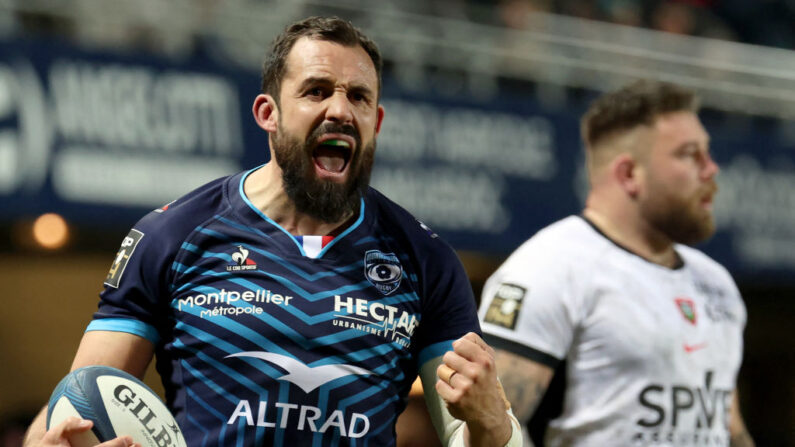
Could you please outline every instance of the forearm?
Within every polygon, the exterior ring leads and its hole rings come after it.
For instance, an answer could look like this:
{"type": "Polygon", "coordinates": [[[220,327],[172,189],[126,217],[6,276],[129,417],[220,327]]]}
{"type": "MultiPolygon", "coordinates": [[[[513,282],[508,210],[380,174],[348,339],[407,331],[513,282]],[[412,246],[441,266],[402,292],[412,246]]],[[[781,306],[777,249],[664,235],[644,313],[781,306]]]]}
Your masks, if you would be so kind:
{"type": "Polygon", "coordinates": [[[732,434],[730,442],[730,447],[755,447],[755,443],[750,436],[747,430],[743,429],[741,432],[732,434]]]}
{"type": "Polygon", "coordinates": [[[464,431],[465,441],[465,445],[469,447],[486,447],[515,445],[514,440],[515,430],[521,438],[521,430],[516,420],[507,413],[500,415],[495,415],[493,424],[486,425],[482,425],[482,421],[478,421],[478,423],[468,422],[464,431]]]}
{"type": "Polygon", "coordinates": [[[473,436],[469,430],[469,426],[465,422],[458,420],[454,421],[458,424],[450,431],[449,439],[443,440],[443,444],[449,447],[479,447],[483,446],[492,447],[496,446],[501,447],[512,447],[527,446],[534,447],[526,442],[523,438],[520,426],[512,415],[508,418],[511,424],[508,428],[508,434],[504,440],[500,434],[495,436],[496,432],[487,430],[488,431],[480,435],[476,434],[473,436]]]}
{"type": "Polygon", "coordinates": [[[497,367],[500,372],[500,378],[508,399],[512,405],[512,409],[520,423],[525,424],[531,419],[546,392],[554,371],[549,367],[505,351],[497,350],[495,358],[497,363],[497,367]]]}
{"type": "MultiPolygon", "coordinates": [[[[72,364],[72,370],[85,366],[94,365],[105,365],[115,367],[126,371],[138,377],[142,377],[153,355],[154,347],[150,341],[136,335],[122,332],[92,331],[84,334],[72,364]]],[[[72,436],[77,436],[91,428],[93,422],[76,417],[71,417],[47,430],[46,423],[47,406],[35,417],[26,434],[23,446],[30,447],[42,445],[51,446],[61,446],[68,445],[68,439],[72,436]]],[[[131,438],[124,436],[102,444],[104,446],[128,446],[132,444],[131,438]]]]}
{"type": "Polygon", "coordinates": [[[730,410],[729,421],[730,447],[755,447],[755,444],[748,432],[740,412],[738,395],[736,389],[732,397],[732,402],[730,410]]]}
{"type": "Polygon", "coordinates": [[[30,447],[42,440],[46,432],[46,405],[33,420],[26,433],[23,443],[23,447],[30,447]]]}

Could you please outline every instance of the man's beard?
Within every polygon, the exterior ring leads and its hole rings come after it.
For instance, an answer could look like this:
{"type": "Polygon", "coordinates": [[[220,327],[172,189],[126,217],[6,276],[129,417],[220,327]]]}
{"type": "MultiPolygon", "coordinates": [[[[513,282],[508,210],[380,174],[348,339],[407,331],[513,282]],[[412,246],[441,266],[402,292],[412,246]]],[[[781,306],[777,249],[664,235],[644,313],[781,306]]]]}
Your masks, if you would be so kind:
{"type": "Polygon", "coordinates": [[[354,127],[335,124],[325,124],[317,127],[304,142],[286,133],[280,124],[277,134],[273,138],[273,149],[276,160],[283,173],[283,185],[288,196],[300,212],[327,223],[337,223],[345,217],[354,214],[358,211],[360,200],[369,185],[370,175],[374,160],[375,140],[363,148],[359,134],[354,127]],[[352,136],[356,142],[356,151],[352,152],[351,158],[347,163],[348,176],[343,184],[318,178],[315,174],[313,151],[319,138],[327,133],[338,133],[352,136]]]}
{"type": "Polygon", "coordinates": [[[705,190],[700,190],[697,196],[687,198],[680,196],[655,192],[650,193],[648,200],[641,204],[641,212],[655,229],[666,235],[672,241],[688,245],[694,245],[711,237],[715,231],[715,224],[713,214],[708,210],[701,207],[701,198],[706,191],[716,192],[717,186],[713,183],[707,185],[705,190]]]}

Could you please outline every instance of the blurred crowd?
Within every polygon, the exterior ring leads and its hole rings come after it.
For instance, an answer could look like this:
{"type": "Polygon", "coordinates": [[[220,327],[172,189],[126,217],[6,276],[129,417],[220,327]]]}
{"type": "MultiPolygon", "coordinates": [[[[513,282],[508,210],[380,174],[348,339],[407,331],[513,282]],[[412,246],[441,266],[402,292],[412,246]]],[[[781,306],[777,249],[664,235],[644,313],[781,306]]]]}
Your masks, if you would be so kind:
{"type": "Polygon", "coordinates": [[[528,27],[533,14],[550,13],[629,26],[647,28],[671,33],[706,37],[795,50],[795,0],[442,0],[427,4],[433,13],[456,16],[483,23],[488,23],[522,30],[528,27]]]}
{"type": "MultiPolygon", "coordinates": [[[[535,14],[554,14],[628,26],[646,28],[676,34],[698,36],[795,50],[795,0],[404,0],[397,6],[388,0],[382,0],[386,9],[398,8],[403,11],[425,15],[453,18],[515,29],[529,29],[535,14]]],[[[0,29],[8,27],[10,19],[17,30],[72,34],[80,25],[49,9],[40,9],[35,12],[24,12],[8,16],[0,22],[0,29]]],[[[70,0],[61,5],[71,11],[84,11],[76,17],[97,15],[98,10],[106,10],[111,17],[126,5],[113,2],[107,5],[95,0],[70,0]]],[[[205,24],[222,4],[216,0],[191,0],[183,3],[195,8],[191,15],[198,16],[205,24]]],[[[224,5],[233,4],[235,8],[254,11],[263,7],[285,9],[285,4],[279,1],[245,0],[234,0],[224,5]]],[[[309,9],[320,4],[331,7],[335,2],[319,2],[311,0],[292,0],[288,9],[296,11],[303,7],[309,9]]],[[[148,2],[148,8],[154,21],[160,16],[156,2],[148,2]]],[[[363,1],[358,7],[368,9],[379,2],[363,1]]],[[[355,0],[339,3],[347,8],[357,8],[355,0]]],[[[102,35],[113,34],[106,29],[102,35]]],[[[142,29],[141,35],[147,35],[146,30],[142,29]]],[[[129,29],[125,38],[130,39],[129,29]]],[[[173,30],[178,32],[184,25],[173,30]]]]}

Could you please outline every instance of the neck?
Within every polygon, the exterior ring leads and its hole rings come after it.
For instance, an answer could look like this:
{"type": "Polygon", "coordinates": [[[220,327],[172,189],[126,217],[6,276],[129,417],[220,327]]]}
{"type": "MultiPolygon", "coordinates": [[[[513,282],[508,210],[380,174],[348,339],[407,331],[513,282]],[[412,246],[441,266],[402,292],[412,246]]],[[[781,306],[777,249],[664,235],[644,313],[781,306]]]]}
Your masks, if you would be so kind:
{"type": "Polygon", "coordinates": [[[345,216],[339,221],[331,223],[322,221],[297,210],[294,203],[288,196],[283,186],[281,169],[273,160],[247,176],[243,186],[243,191],[254,206],[292,235],[338,235],[357,216],[353,214],[345,216]]]}
{"type": "Polygon", "coordinates": [[[610,239],[634,253],[651,262],[665,267],[672,268],[678,265],[680,261],[679,257],[674,248],[673,242],[669,238],[650,226],[637,212],[637,208],[629,206],[604,206],[590,195],[582,214],[605,234],[610,239]]]}

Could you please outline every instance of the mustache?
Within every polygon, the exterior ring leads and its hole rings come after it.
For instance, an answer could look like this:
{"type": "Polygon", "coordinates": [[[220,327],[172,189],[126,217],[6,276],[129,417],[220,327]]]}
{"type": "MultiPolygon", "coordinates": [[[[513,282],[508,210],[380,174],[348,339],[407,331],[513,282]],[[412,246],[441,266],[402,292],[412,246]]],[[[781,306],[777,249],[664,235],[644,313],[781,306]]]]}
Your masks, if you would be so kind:
{"type": "Polygon", "coordinates": [[[357,148],[361,146],[361,138],[357,129],[352,125],[348,125],[330,122],[326,122],[321,124],[312,131],[308,139],[310,146],[314,146],[323,135],[331,133],[336,133],[350,136],[355,140],[357,148]]]}
{"type": "Polygon", "coordinates": [[[706,184],[703,189],[703,193],[708,195],[713,196],[717,194],[719,190],[719,188],[716,181],[715,180],[711,180],[706,183],[706,184]]]}

